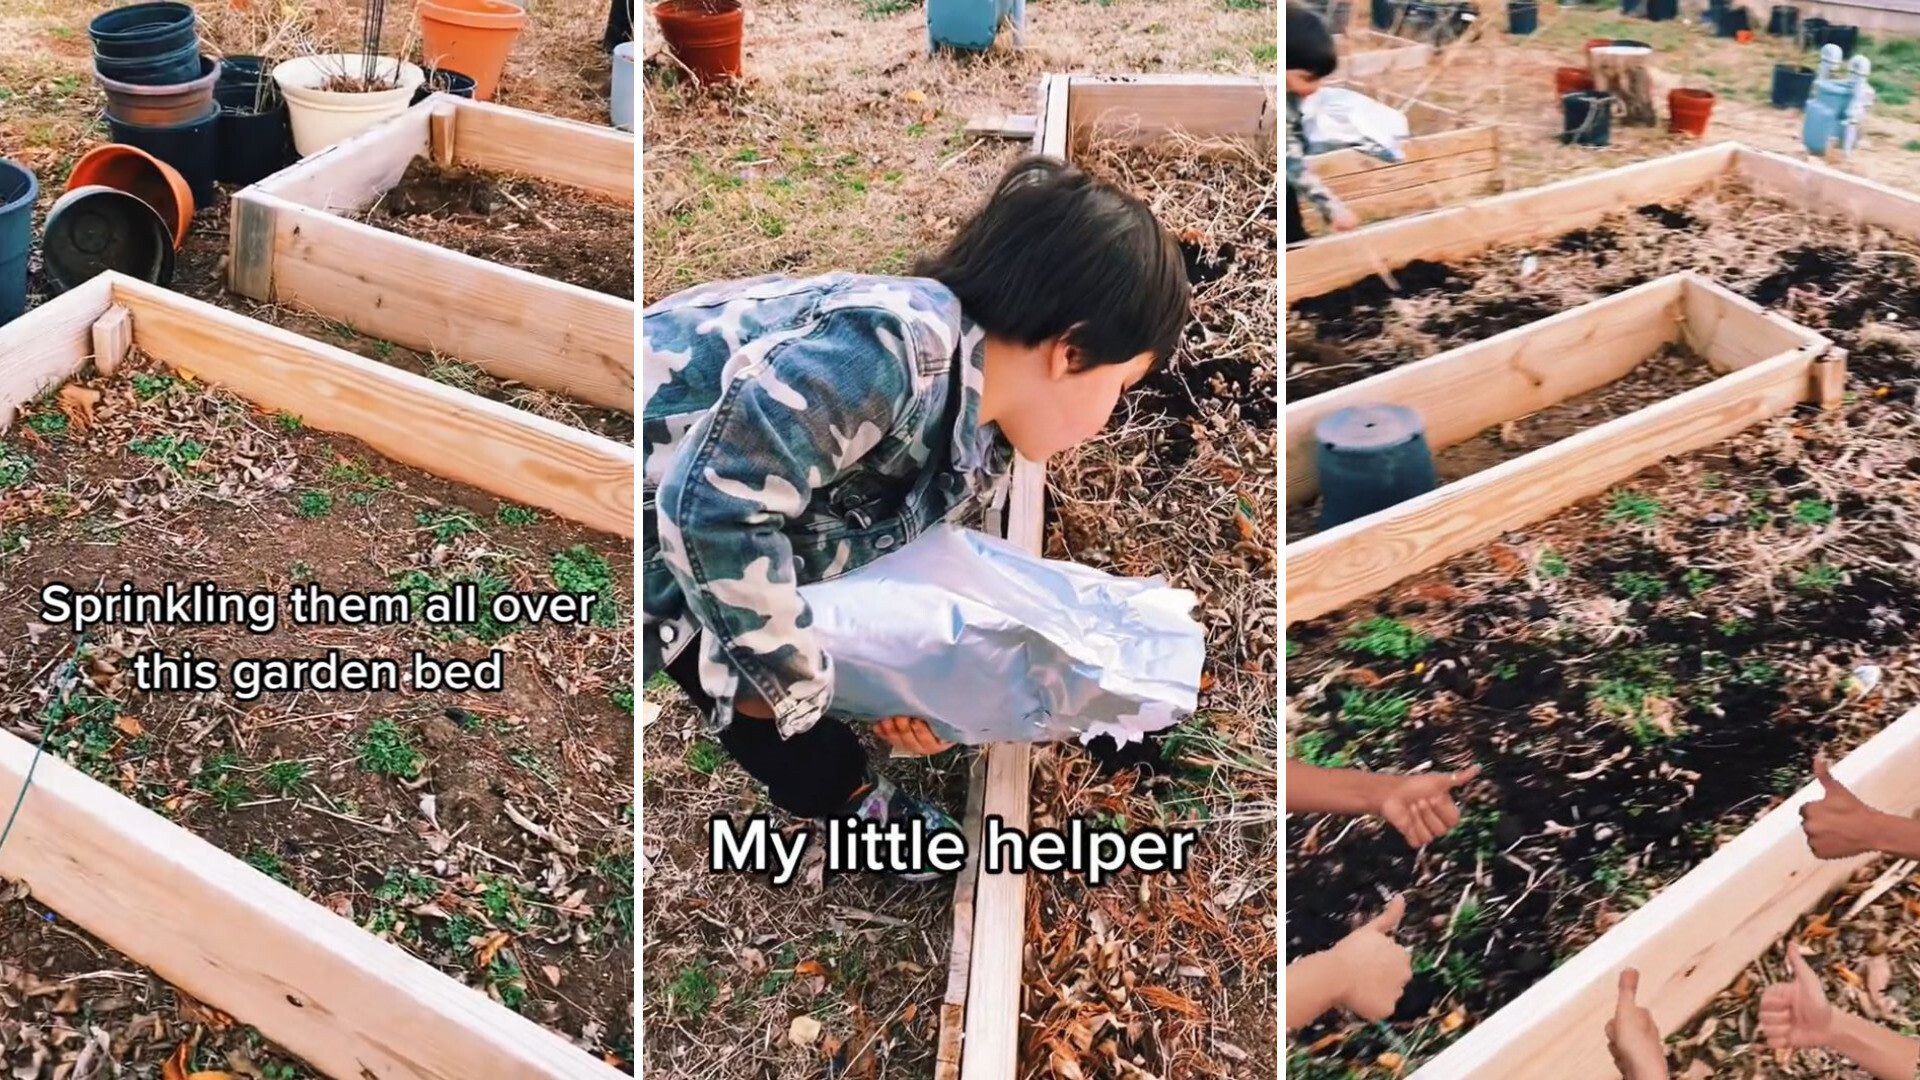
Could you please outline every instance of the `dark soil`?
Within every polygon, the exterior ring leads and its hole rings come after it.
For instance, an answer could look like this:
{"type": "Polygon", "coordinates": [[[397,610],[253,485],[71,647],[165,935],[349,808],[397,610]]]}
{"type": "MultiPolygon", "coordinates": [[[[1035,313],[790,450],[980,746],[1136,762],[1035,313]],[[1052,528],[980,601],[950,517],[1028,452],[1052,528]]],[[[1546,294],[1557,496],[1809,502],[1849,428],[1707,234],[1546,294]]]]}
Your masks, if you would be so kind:
{"type": "Polygon", "coordinates": [[[484,172],[457,165],[443,169],[424,157],[415,159],[399,182],[366,215],[370,223],[433,244],[610,295],[635,298],[634,208],[598,195],[548,181],[484,172]]]}

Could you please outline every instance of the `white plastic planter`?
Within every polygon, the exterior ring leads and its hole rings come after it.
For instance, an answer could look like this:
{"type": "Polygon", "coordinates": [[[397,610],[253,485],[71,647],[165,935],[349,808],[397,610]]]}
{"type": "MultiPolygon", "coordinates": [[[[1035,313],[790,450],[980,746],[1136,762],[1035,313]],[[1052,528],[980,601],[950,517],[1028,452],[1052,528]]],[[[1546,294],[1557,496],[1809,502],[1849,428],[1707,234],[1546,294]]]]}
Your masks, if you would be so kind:
{"type": "Polygon", "coordinates": [[[613,71],[610,110],[613,127],[628,131],[634,130],[636,106],[635,55],[635,42],[625,42],[616,47],[613,52],[613,71]]]}
{"type": "Polygon", "coordinates": [[[374,72],[383,79],[398,78],[395,88],[371,92],[340,92],[321,89],[328,81],[344,74],[356,76],[366,70],[364,54],[325,54],[297,58],[275,64],[272,74],[288,104],[295,145],[303,158],[344,140],[381,121],[405,111],[416,89],[425,81],[424,71],[417,65],[389,57],[375,57],[374,72]]]}

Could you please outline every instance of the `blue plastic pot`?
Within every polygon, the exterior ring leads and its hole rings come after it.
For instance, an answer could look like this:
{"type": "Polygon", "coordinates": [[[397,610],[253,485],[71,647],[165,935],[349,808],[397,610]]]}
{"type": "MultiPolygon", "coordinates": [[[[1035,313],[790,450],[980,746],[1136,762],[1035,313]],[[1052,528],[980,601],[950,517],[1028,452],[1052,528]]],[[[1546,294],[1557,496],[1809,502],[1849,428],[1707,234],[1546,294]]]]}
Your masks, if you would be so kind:
{"type": "Polygon", "coordinates": [[[5,324],[25,312],[27,298],[28,264],[32,243],[32,214],[38,193],[37,179],[31,171],[11,159],[0,158],[0,324],[5,324]]]}
{"type": "Polygon", "coordinates": [[[218,153],[218,132],[222,111],[217,101],[203,118],[178,125],[149,126],[124,123],[108,118],[113,142],[136,146],[170,165],[179,172],[189,185],[196,206],[209,206],[214,201],[218,153]]]}
{"type": "Polygon", "coordinates": [[[958,51],[985,51],[992,47],[1000,26],[1014,14],[1013,0],[926,0],[926,17],[930,46],[934,49],[946,49],[958,51]]]}
{"type": "Polygon", "coordinates": [[[197,40],[190,39],[185,45],[169,52],[136,58],[119,59],[96,55],[94,63],[98,75],[117,82],[141,86],[169,86],[191,82],[203,76],[202,60],[197,40]]]}
{"type": "Polygon", "coordinates": [[[1421,417],[1413,409],[1396,405],[1363,405],[1340,409],[1320,419],[1315,425],[1316,459],[1323,504],[1318,526],[1323,530],[1363,517],[1435,489],[1439,482],[1421,417]]]}
{"type": "Polygon", "coordinates": [[[1808,100],[1817,74],[1813,69],[1798,65],[1781,63],[1774,65],[1770,100],[1774,108],[1803,108],[1808,100]]]}
{"type": "Polygon", "coordinates": [[[1515,35],[1530,35],[1538,29],[1538,13],[1537,0],[1511,0],[1508,9],[1508,25],[1509,33],[1515,35]]]}
{"type": "Polygon", "coordinates": [[[197,23],[194,9],[190,4],[176,2],[137,3],[110,10],[95,17],[88,26],[95,58],[136,59],[175,52],[192,45],[197,52],[197,23]]]}

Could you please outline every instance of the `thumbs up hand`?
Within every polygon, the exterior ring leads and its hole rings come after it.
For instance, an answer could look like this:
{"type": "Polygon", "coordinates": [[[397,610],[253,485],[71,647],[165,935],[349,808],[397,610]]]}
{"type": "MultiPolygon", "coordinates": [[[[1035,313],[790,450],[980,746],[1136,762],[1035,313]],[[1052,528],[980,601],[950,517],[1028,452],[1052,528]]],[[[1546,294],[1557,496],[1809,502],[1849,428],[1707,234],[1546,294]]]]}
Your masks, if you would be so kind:
{"type": "Polygon", "coordinates": [[[1835,1009],[1826,999],[1819,977],[1807,963],[1798,942],[1787,946],[1792,981],[1769,986],[1762,994],[1759,1011],[1760,1026],[1770,1048],[1777,1049],[1819,1048],[1830,1045],[1834,1037],[1835,1009]]]}
{"type": "Polygon", "coordinates": [[[1638,969],[1626,968],[1620,974],[1615,1015],[1605,1028],[1611,1054],[1624,1080],[1668,1080],[1670,1074],[1663,1042],[1649,1011],[1636,1002],[1639,977],[1638,969]]]}
{"type": "Polygon", "coordinates": [[[1442,837],[1460,822],[1460,813],[1453,797],[1453,790],[1478,778],[1479,770],[1476,766],[1453,773],[1407,775],[1393,778],[1393,785],[1382,795],[1379,812],[1405,839],[1409,845],[1417,848],[1442,837]]]}
{"type": "Polygon", "coordinates": [[[1412,977],[1411,956],[1407,949],[1391,938],[1405,912],[1405,897],[1396,897],[1383,912],[1342,939],[1330,952],[1338,958],[1345,975],[1345,987],[1337,1003],[1365,1020],[1382,1020],[1392,1014],[1405,987],[1412,977]]]}
{"type": "Polygon", "coordinates": [[[1832,776],[1824,758],[1816,757],[1813,772],[1825,789],[1824,798],[1802,805],[1801,810],[1804,829],[1811,851],[1820,859],[1840,859],[1878,850],[1895,822],[1887,815],[1868,805],[1832,776]]]}

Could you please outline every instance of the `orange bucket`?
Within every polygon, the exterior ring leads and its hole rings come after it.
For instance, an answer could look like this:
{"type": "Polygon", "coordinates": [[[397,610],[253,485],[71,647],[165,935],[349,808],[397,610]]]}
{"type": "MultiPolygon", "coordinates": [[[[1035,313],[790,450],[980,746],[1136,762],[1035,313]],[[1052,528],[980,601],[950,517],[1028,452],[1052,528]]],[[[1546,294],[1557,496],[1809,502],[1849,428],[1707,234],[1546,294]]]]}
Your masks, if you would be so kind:
{"type": "Polygon", "coordinates": [[[68,191],[85,186],[105,186],[132,194],[149,205],[168,227],[177,251],[191,226],[195,208],[191,189],[183,175],[167,163],[137,147],[123,144],[107,144],[95,148],[80,158],[71,171],[66,187],[68,191]]]}
{"type": "Polygon", "coordinates": [[[475,100],[492,100],[508,55],[527,18],[525,10],[505,0],[422,0],[418,8],[426,66],[435,69],[450,69],[473,77],[475,100]]]}

